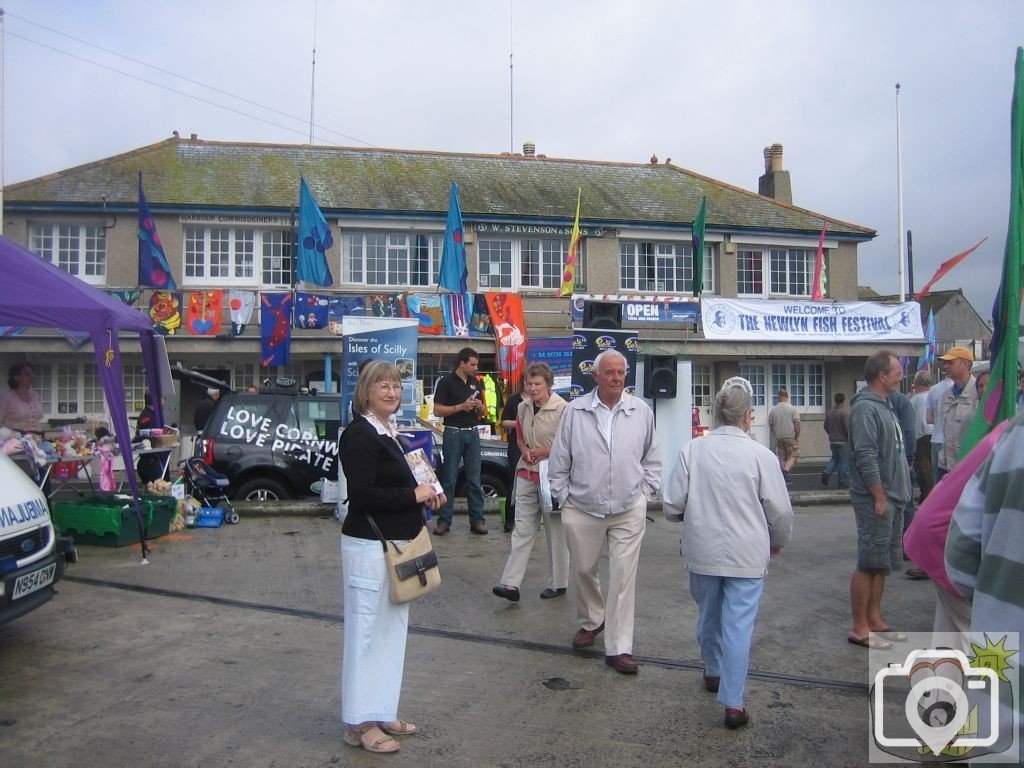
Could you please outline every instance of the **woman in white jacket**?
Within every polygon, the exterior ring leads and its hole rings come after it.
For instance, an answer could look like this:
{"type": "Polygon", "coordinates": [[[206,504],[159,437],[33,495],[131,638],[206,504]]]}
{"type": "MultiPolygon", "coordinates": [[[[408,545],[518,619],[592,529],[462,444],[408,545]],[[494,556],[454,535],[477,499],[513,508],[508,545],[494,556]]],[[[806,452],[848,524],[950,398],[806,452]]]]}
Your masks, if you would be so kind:
{"type": "Polygon", "coordinates": [[[727,380],[715,398],[715,429],[685,446],[669,469],[662,496],[666,518],[683,523],[682,556],[690,575],[690,591],[699,609],[697,636],[705,666],[704,685],[725,708],[725,726],[738,729],[750,720],[743,701],[752,636],[769,559],[789,541],[794,514],[778,460],[771,451],[750,437],[752,390],[748,380],[738,377],[727,380]]]}

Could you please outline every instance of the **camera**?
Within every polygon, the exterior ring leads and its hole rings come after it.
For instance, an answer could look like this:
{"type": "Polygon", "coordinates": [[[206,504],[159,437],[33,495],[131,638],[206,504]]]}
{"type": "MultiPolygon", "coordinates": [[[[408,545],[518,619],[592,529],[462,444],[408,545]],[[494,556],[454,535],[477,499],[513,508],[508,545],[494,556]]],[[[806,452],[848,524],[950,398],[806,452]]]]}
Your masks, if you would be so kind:
{"type": "Polygon", "coordinates": [[[964,653],[954,649],[913,649],[902,663],[894,663],[876,673],[874,681],[873,700],[874,737],[880,745],[891,747],[916,747],[923,743],[937,754],[946,746],[970,748],[993,745],[998,739],[999,696],[998,675],[992,669],[972,667],[964,653]],[[892,706],[895,702],[904,717],[892,716],[892,706]],[[908,736],[908,726],[917,737],[908,736]],[[886,717],[885,702],[891,706],[886,717]]]}

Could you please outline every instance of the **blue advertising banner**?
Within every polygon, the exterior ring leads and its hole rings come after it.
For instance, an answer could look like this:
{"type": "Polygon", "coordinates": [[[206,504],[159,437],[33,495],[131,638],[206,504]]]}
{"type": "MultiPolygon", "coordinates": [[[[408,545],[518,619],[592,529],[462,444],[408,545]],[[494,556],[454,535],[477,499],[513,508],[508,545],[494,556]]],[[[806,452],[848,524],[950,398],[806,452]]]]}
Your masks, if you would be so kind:
{"type": "Polygon", "coordinates": [[[563,396],[568,394],[570,388],[573,368],[573,358],[572,337],[530,337],[527,342],[527,363],[546,363],[551,367],[555,378],[553,389],[563,396]]]}
{"type": "Polygon", "coordinates": [[[342,329],[344,361],[341,380],[342,388],[342,421],[344,426],[350,421],[352,399],[359,372],[359,365],[365,360],[382,360],[392,362],[399,368],[403,387],[402,404],[399,414],[414,419],[418,413],[415,400],[417,373],[418,330],[419,320],[411,318],[343,316],[342,329]]]}
{"type": "Polygon", "coordinates": [[[685,323],[696,324],[700,313],[698,300],[688,301],[677,296],[668,297],[650,296],[573,294],[571,306],[573,324],[579,323],[583,316],[583,303],[587,300],[622,303],[623,307],[622,322],[659,323],[685,323]]]}
{"type": "Polygon", "coordinates": [[[626,357],[627,364],[626,379],[626,391],[631,394],[635,394],[635,376],[637,358],[638,338],[634,332],[628,331],[590,329],[577,329],[571,339],[573,359],[572,381],[569,392],[569,398],[573,400],[590,391],[596,385],[593,376],[595,360],[598,354],[609,349],[616,349],[626,357]]]}

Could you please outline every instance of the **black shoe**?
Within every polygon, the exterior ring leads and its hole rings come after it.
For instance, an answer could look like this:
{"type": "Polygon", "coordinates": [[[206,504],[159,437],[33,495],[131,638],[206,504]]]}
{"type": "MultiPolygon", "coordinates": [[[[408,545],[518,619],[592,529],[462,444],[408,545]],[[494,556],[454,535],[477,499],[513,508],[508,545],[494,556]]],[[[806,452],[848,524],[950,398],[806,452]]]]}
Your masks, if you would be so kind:
{"type": "Polygon", "coordinates": [[[540,599],[550,599],[559,597],[565,595],[567,591],[567,588],[559,588],[555,589],[549,588],[545,588],[540,594],[540,599]]]}
{"type": "Polygon", "coordinates": [[[503,585],[499,585],[492,588],[492,593],[497,596],[501,597],[513,602],[518,602],[520,599],[520,592],[518,588],[512,587],[507,587],[503,585]]]}
{"type": "Polygon", "coordinates": [[[829,482],[829,474],[825,472],[822,472],[821,477],[821,484],[824,486],[828,486],[829,482]]]}

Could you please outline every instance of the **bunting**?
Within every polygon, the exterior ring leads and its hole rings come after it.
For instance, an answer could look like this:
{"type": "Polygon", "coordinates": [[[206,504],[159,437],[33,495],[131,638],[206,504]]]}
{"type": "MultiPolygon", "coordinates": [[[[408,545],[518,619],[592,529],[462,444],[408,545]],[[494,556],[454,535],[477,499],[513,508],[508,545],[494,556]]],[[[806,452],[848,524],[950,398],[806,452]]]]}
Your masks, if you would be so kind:
{"type": "Polygon", "coordinates": [[[488,307],[497,347],[496,361],[506,388],[516,385],[522,380],[525,367],[527,341],[526,328],[521,295],[515,293],[494,292],[484,294],[488,307]]]}
{"type": "Polygon", "coordinates": [[[329,306],[330,298],[319,294],[300,292],[295,292],[294,327],[308,329],[327,328],[329,323],[329,306]]]}
{"type": "Polygon", "coordinates": [[[261,359],[261,366],[265,367],[287,365],[290,357],[291,323],[291,316],[293,304],[293,294],[290,292],[260,293],[261,359]]]}
{"type": "Polygon", "coordinates": [[[220,332],[222,324],[223,290],[212,290],[194,291],[189,294],[185,325],[191,334],[201,336],[215,336],[220,332]]]}
{"type": "Polygon", "coordinates": [[[150,298],[149,315],[156,333],[163,335],[175,335],[182,323],[181,311],[182,297],[181,292],[163,291],[154,291],[150,298]]]}
{"type": "Polygon", "coordinates": [[[251,318],[256,300],[256,295],[255,291],[235,290],[230,290],[228,294],[229,307],[232,326],[232,336],[237,337],[242,335],[251,318]]]}

